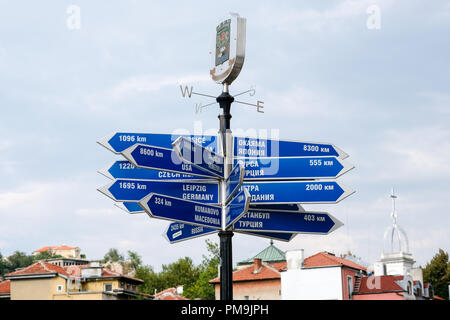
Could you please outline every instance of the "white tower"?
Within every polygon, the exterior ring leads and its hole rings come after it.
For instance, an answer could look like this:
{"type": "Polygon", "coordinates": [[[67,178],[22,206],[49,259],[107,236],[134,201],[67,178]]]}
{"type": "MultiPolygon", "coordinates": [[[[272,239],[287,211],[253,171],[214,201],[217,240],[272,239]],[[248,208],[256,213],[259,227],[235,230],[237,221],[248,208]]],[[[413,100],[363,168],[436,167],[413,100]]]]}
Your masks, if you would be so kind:
{"type": "Polygon", "coordinates": [[[409,245],[408,238],[405,231],[397,224],[397,219],[398,217],[395,203],[397,196],[395,195],[394,188],[392,188],[392,192],[390,196],[392,200],[392,210],[391,217],[393,222],[392,225],[387,228],[384,235],[383,251],[381,255],[381,261],[375,263],[374,267],[375,275],[403,275],[410,274],[414,263],[413,257],[409,250],[409,245]]]}

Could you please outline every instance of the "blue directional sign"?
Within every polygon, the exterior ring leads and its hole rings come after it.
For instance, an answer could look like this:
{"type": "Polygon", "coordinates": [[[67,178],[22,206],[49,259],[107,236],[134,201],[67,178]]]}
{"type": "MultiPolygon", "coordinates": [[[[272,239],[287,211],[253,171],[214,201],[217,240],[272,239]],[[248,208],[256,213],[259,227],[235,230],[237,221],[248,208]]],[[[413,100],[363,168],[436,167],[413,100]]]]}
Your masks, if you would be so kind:
{"type": "Polygon", "coordinates": [[[331,178],[337,178],[355,167],[336,157],[300,157],[278,158],[259,157],[257,158],[247,158],[239,159],[239,161],[244,161],[245,167],[245,181],[270,180],[293,180],[308,179],[331,178]]]}
{"type": "Polygon", "coordinates": [[[188,224],[185,223],[173,222],[167,228],[163,235],[170,243],[175,243],[191,239],[198,237],[207,235],[215,233],[218,231],[217,229],[209,228],[201,226],[188,224]]]}
{"type": "Polygon", "coordinates": [[[245,137],[234,137],[234,157],[300,157],[323,156],[333,156],[344,159],[349,156],[337,147],[331,144],[304,142],[284,140],[261,139],[245,137]]]}
{"type": "Polygon", "coordinates": [[[135,166],[141,168],[159,170],[172,172],[176,173],[200,176],[206,178],[218,178],[215,174],[204,171],[191,164],[183,163],[179,158],[175,152],[171,149],[140,144],[136,144],[131,147],[121,152],[121,154],[135,166]]]}
{"type": "Polygon", "coordinates": [[[202,226],[209,228],[221,229],[221,220],[222,210],[220,206],[209,205],[193,201],[184,200],[177,198],[159,194],[152,193],[142,199],[139,203],[144,210],[152,217],[202,226]]]}
{"type": "Polygon", "coordinates": [[[298,212],[305,212],[304,208],[299,204],[295,203],[277,204],[254,204],[250,203],[250,207],[249,208],[254,210],[275,211],[298,212]]]}
{"type": "Polygon", "coordinates": [[[255,182],[244,182],[243,187],[247,188],[251,196],[251,204],[266,204],[299,203],[336,203],[354,193],[354,191],[335,181],[327,181],[285,181],[255,182]]]}
{"type": "Polygon", "coordinates": [[[295,233],[288,233],[282,232],[284,233],[274,232],[254,232],[237,230],[233,230],[233,231],[238,233],[261,237],[266,238],[277,240],[281,241],[288,242],[294,238],[297,234],[295,233]]]}
{"type": "Polygon", "coordinates": [[[244,188],[242,191],[237,194],[225,208],[225,230],[231,225],[241,218],[247,211],[249,207],[250,201],[250,195],[248,191],[244,188]]]}
{"type": "Polygon", "coordinates": [[[120,160],[112,163],[110,166],[103,170],[98,171],[98,172],[112,180],[117,179],[134,179],[143,180],[141,179],[150,180],[204,180],[207,178],[200,176],[195,176],[181,173],[166,171],[150,169],[146,169],[137,167],[130,162],[126,160],[120,160]]]}
{"type": "Polygon", "coordinates": [[[130,214],[135,214],[144,213],[144,211],[140,205],[136,202],[117,202],[119,203],[115,203],[115,206],[130,214]]]}
{"type": "Polygon", "coordinates": [[[137,202],[150,193],[160,193],[187,200],[193,200],[205,203],[219,203],[219,187],[217,182],[208,182],[166,181],[142,180],[117,179],[97,190],[116,201],[137,202]]]}
{"type": "Polygon", "coordinates": [[[235,166],[231,172],[229,176],[225,181],[225,194],[226,202],[228,202],[234,195],[241,186],[243,182],[245,173],[245,169],[242,163],[243,162],[238,162],[235,166]]]}
{"type": "Polygon", "coordinates": [[[98,143],[109,150],[115,153],[119,153],[132,146],[137,143],[151,145],[166,148],[172,148],[172,143],[181,136],[187,137],[196,143],[215,151],[217,148],[217,136],[188,135],[170,134],[145,133],[116,132],[97,142],[98,143]]]}
{"type": "Polygon", "coordinates": [[[204,171],[222,178],[224,177],[224,158],[220,155],[207,149],[200,145],[195,143],[188,138],[183,137],[179,137],[172,145],[174,150],[183,161],[192,165],[204,171]]]}
{"type": "Polygon", "coordinates": [[[234,224],[233,228],[236,230],[259,232],[257,231],[270,232],[276,232],[323,234],[329,234],[344,224],[328,213],[322,212],[308,212],[300,213],[274,212],[249,210],[246,214],[234,224]]]}

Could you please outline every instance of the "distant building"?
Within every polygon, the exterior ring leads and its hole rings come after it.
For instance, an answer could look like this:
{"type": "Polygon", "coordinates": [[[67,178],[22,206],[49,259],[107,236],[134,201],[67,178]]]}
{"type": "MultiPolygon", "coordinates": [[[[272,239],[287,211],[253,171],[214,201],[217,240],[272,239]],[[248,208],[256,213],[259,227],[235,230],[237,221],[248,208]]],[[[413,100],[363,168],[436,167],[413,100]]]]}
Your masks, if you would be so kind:
{"type": "MultiPolygon", "coordinates": [[[[272,240],[269,246],[252,258],[238,263],[238,270],[233,272],[233,296],[234,300],[277,300],[281,299],[281,290],[280,273],[286,266],[286,261],[284,252],[274,246],[272,240]]],[[[214,285],[216,300],[220,299],[220,277],[213,279],[209,282],[214,285]]]]}
{"type": "Polygon", "coordinates": [[[381,255],[381,260],[375,263],[373,267],[374,271],[373,275],[361,279],[360,286],[355,289],[354,300],[415,300],[434,299],[434,294],[432,286],[428,283],[424,283],[422,269],[413,267],[415,262],[410,251],[408,238],[406,233],[397,223],[397,213],[395,205],[395,200],[397,197],[392,189],[392,211],[391,215],[393,222],[386,230],[384,236],[383,251],[381,255]]]}
{"type": "Polygon", "coordinates": [[[62,246],[47,246],[39,249],[33,252],[33,255],[37,255],[40,253],[44,252],[48,252],[53,254],[62,256],[63,258],[67,258],[80,259],[80,248],[78,247],[73,247],[65,245],[60,245],[62,246]]]}
{"type": "Polygon", "coordinates": [[[183,286],[179,286],[175,288],[169,288],[155,294],[154,299],[155,300],[190,300],[188,299],[182,295],[183,293],[183,286]]]}
{"type": "Polygon", "coordinates": [[[351,300],[353,296],[354,286],[358,283],[362,276],[367,275],[367,268],[347,259],[337,257],[333,254],[328,252],[320,252],[305,259],[303,257],[303,250],[286,251],[287,265],[285,271],[281,273],[282,300],[351,300]]]}
{"type": "MultiPolygon", "coordinates": [[[[114,300],[140,298],[149,299],[154,298],[151,296],[138,293],[138,286],[143,284],[143,280],[126,276],[102,267],[98,262],[93,262],[83,265],[76,265],[62,266],[44,261],[39,261],[27,267],[5,275],[6,281],[9,281],[9,298],[12,300],[114,300]]],[[[3,281],[0,285],[0,289],[8,286],[3,281]]]]}

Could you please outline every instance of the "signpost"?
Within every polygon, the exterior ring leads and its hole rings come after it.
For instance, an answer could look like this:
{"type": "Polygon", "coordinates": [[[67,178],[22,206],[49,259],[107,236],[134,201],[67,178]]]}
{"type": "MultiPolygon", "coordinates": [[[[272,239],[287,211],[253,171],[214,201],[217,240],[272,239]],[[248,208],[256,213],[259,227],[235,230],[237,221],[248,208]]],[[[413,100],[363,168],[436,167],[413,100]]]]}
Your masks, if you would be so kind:
{"type": "Polygon", "coordinates": [[[209,205],[198,202],[190,201],[155,193],[151,193],[140,201],[139,202],[140,206],[152,217],[202,226],[208,228],[221,229],[222,225],[221,216],[221,207],[219,206],[209,205]]]}
{"type": "Polygon", "coordinates": [[[217,178],[217,175],[198,168],[198,167],[191,164],[183,163],[172,149],[139,144],[136,144],[121,152],[121,154],[135,166],[141,168],[159,170],[183,174],[200,176],[204,178],[217,178]]]}
{"type": "MultiPolygon", "coordinates": [[[[306,212],[300,204],[337,203],[355,192],[336,180],[354,167],[343,160],[349,156],[334,144],[245,137],[233,137],[230,124],[232,102],[252,104],[236,101],[229,91],[229,87],[239,74],[245,60],[246,20],[237,14],[231,14],[217,25],[211,50],[211,63],[210,74],[213,81],[222,85],[222,93],[215,99],[222,111],[219,117],[220,128],[217,136],[116,132],[97,142],[114,153],[122,155],[125,159],[116,161],[100,173],[113,180],[98,190],[115,201],[117,206],[129,213],[146,212],[150,217],[172,221],[164,235],[170,243],[174,243],[217,232],[220,240],[220,300],[233,300],[232,267],[232,239],[234,232],[285,241],[289,241],[299,234],[329,234],[341,226],[342,222],[327,212],[306,212]]],[[[263,107],[257,102],[258,111],[263,107]]]]}
{"type": "Polygon", "coordinates": [[[256,181],[273,180],[287,180],[337,178],[355,167],[336,157],[300,157],[278,158],[258,157],[256,158],[244,158],[238,160],[244,162],[245,166],[245,180],[248,181],[252,180],[256,181]]]}
{"type": "MultiPolygon", "coordinates": [[[[120,132],[116,132],[96,142],[111,151],[117,154],[132,146],[137,143],[156,146],[164,148],[172,148],[172,143],[182,135],[175,134],[142,133],[120,132]]],[[[195,142],[205,147],[211,148],[211,150],[215,150],[217,147],[217,140],[215,136],[185,135],[195,142]]]]}
{"type": "Polygon", "coordinates": [[[291,233],[329,234],[344,224],[328,213],[324,212],[307,212],[301,213],[275,212],[252,210],[248,210],[248,212],[233,225],[234,230],[259,232],[260,231],[266,232],[291,233]]]}
{"type": "Polygon", "coordinates": [[[180,198],[186,200],[193,200],[204,203],[210,203],[219,204],[219,191],[217,182],[195,182],[173,181],[132,180],[120,179],[116,179],[98,190],[115,201],[136,202],[151,193],[160,193],[180,198]]]}
{"type": "Polygon", "coordinates": [[[331,181],[281,181],[259,182],[244,182],[243,187],[247,188],[251,196],[251,204],[271,204],[296,203],[337,203],[355,192],[339,182],[330,180],[331,181]]]}
{"type": "Polygon", "coordinates": [[[240,162],[235,165],[235,166],[228,177],[225,181],[225,197],[227,203],[230,199],[231,199],[241,186],[243,182],[245,174],[245,169],[242,163],[240,162]]]}
{"type": "Polygon", "coordinates": [[[168,171],[150,169],[146,169],[137,167],[129,161],[123,160],[119,160],[114,162],[108,167],[102,170],[98,171],[101,174],[112,180],[117,179],[158,180],[203,180],[208,179],[202,176],[196,176],[187,174],[168,171]]]}
{"type": "Polygon", "coordinates": [[[285,140],[263,139],[244,137],[234,137],[234,157],[303,157],[334,156],[343,159],[347,158],[348,156],[345,152],[332,144],[317,143],[311,142],[305,142],[285,140]]]}
{"type": "Polygon", "coordinates": [[[238,193],[234,199],[225,207],[224,222],[225,226],[222,228],[225,230],[227,229],[237,221],[248,211],[250,202],[250,195],[246,189],[244,189],[238,193]]]}
{"type": "Polygon", "coordinates": [[[217,230],[213,228],[209,228],[201,226],[188,224],[184,223],[175,222],[171,223],[163,234],[164,237],[171,243],[175,243],[207,235],[212,234],[217,232],[217,230]]]}
{"type": "Polygon", "coordinates": [[[224,161],[223,157],[199,145],[184,137],[179,137],[172,145],[174,150],[183,161],[209,174],[220,178],[224,177],[224,161]]]}

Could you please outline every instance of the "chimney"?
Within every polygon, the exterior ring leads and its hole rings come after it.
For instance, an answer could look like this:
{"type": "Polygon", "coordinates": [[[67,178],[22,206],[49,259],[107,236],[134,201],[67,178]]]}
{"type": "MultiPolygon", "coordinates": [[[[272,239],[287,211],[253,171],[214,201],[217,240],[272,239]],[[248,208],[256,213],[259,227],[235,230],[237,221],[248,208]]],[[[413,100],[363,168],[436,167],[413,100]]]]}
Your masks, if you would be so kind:
{"type": "Polygon", "coordinates": [[[256,274],[260,272],[262,267],[262,259],[258,258],[254,258],[254,263],[253,261],[254,269],[253,273],[256,274]]]}
{"type": "Polygon", "coordinates": [[[303,267],[304,257],[304,249],[297,249],[299,250],[295,250],[287,251],[286,254],[287,266],[287,270],[297,270],[302,268],[303,267]]]}

